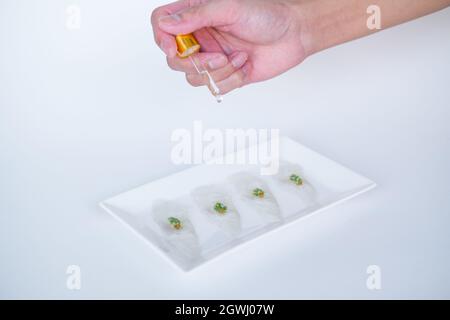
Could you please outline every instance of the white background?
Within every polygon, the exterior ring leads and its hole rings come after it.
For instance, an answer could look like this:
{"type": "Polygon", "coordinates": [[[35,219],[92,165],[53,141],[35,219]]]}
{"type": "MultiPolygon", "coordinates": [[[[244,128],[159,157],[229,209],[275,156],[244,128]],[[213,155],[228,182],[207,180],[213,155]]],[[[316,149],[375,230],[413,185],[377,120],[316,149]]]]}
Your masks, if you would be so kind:
{"type": "Polygon", "coordinates": [[[450,167],[450,40],[450,9],[378,34],[328,50],[310,58],[300,66],[273,80],[243,88],[226,96],[223,105],[217,105],[205,88],[191,88],[185,83],[184,76],[167,68],[164,57],[153,41],[148,15],[161,1],[108,1],[104,0],[40,1],[2,0],[0,6],[0,298],[176,298],[181,299],[214,298],[450,298],[450,204],[449,195],[450,167]],[[97,207],[98,202],[118,193],[183,169],[170,161],[170,134],[177,128],[191,128],[193,120],[202,120],[206,128],[279,128],[282,133],[376,181],[378,188],[357,198],[252,243],[187,275],[175,269],[143,242],[97,207]],[[382,269],[382,290],[371,291],[366,288],[366,267],[375,264],[382,269]],[[81,290],[71,291],[66,288],[66,267],[73,264],[81,266],[81,290]],[[66,29],[66,6],[75,3],[81,8],[81,30],[66,29]]]}

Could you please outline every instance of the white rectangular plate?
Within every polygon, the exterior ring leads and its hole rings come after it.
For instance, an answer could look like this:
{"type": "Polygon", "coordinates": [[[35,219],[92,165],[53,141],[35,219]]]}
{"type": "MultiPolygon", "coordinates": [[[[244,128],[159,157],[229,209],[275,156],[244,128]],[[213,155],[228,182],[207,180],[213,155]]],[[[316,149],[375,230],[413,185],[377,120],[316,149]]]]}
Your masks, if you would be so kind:
{"type": "MultiPolygon", "coordinates": [[[[279,156],[281,160],[301,166],[313,186],[318,187],[318,196],[313,205],[301,206],[298,202],[294,201],[292,195],[286,195],[286,190],[281,187],[278,180],[272,176],[257,176],[265,181],[274,195],[279,205],[282,218],[279,222],[261,225],[261,227],[244,229],[235,237],[226,239],[219,237],[202,244],[203,248],[200,256],[192,260],[181,257],[170,250],[155,225],[147,224],[152,213],[152,207],[155,202],[164,199],[168,200],[189,197],[190,192],[200,186],[222,183],[230,176],[239,172],[246,172],[259,173],[255,165],[217,165],[205,164],[196,166],[144,185],[113,197],[100,203],[101,207],[158,250],[165,257],[183,270],[188,271],[243,243],[274,230],[303,217],[330,207],[371,189],[377,186],[374,182],[307,148],[287,137],[282,137],[279,141],[279,156]]],[[[243,152],[247,154],[253,150],[262,146],[267,142],[239,151],[236,155],[243,152]]],[[[238,211],[241,216],[246,213],[238,211]]]]}

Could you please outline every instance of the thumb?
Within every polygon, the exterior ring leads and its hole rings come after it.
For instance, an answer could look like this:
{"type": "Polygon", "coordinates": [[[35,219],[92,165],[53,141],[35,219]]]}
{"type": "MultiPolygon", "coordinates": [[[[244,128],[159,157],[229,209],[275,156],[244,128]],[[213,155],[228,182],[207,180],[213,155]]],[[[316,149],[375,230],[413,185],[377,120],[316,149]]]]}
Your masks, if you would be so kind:
{"type": "Polygon", "coordinates": [[[219,26],[229,23],[226,10],[226,8],[219,7],[220,1],[209,1],[209,2],[191,7],[160,18],[158,22],[159,27],[166,32],[174,35],[191,33],[204,27],[219,26]]]}

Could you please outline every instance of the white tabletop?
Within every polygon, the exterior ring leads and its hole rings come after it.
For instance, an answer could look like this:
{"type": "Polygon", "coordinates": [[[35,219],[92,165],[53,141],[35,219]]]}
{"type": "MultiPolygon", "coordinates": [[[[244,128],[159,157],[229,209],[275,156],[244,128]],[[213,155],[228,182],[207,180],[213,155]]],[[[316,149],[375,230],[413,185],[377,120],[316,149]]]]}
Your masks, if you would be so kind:
{"type": "Polygon", "coordinates": [[[73,298],[226,299],[371,298],[450,298],[450,239],[448,233],[450,222],[449,182],[450,178],[450,41],[450,9],[354,42],[331,49],[310,58],[300,66],[273,80],[243,88],[226,96],[224,103],[218,106],[204,88],[190,88],[182,74],[167,69],[163,55],[154,44],[149,19],[150,11],[162,1],[72,1],[81,11],[80,29],[66,28],[66,2],[5,0],[0,10],[0,298],[73,298]],[[205,128],[275,128],[320,153],[376,181],[379,187],[352,200],[251,243],[190,273],[176,270],[137,237],[96,206],[98,202],[118,193],[186,168],[173,164],[170,158],[172,132],[179,128],[191,129],[194,120],[201,120],[205,128]],[[81,290],[68,290],[66,272],[69,265],[78,265],[81,271],[81,290]],[[369,290],[367,268],[375,264],[381,271],[381,290],[369,290]]]}

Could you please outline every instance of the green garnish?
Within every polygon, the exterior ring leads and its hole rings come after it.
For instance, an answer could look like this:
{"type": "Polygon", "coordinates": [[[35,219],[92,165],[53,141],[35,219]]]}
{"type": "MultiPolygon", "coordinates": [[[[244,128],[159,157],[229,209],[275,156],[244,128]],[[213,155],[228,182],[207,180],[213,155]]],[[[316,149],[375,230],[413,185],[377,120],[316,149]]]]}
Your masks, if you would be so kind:
{"type": "Polygon", "coordinates": [[[174,229],[179,230],[182,228],[182,225],[180,220],[174,217],[169,217],[168,220],[170,224],[174,229]]]}
{"type": "Polygon", "coordinates": [[[297,185],[301,185],[303,184],[303,180],[299,176],[295,174],[291,174],[290,178],[289,176],[290,181],[294,182],[297,185]]]}
{"type": "Polygon", "coordinates": [[[259,188],[255,188],[252,193],[253,193],[253,195],[260,198],[264,198],[264,192],[263,190],[259,188]]]}
{"type": "Polygon", "coordinates": [[[219,213],[221,214],[225,214],[227,211],[227,205],[226,207],[223,203],[217,202],[214,206],[214,210],[219,213]]]}

